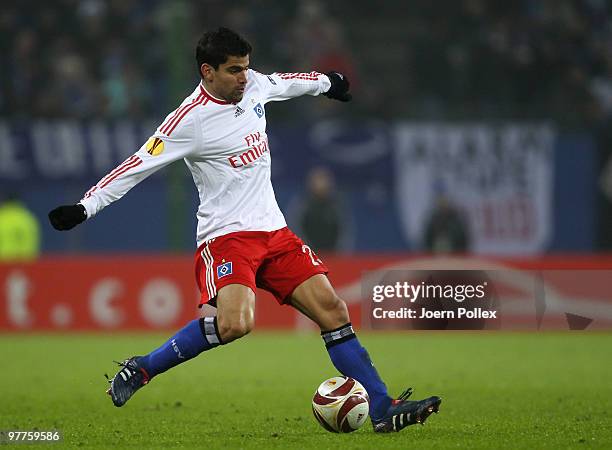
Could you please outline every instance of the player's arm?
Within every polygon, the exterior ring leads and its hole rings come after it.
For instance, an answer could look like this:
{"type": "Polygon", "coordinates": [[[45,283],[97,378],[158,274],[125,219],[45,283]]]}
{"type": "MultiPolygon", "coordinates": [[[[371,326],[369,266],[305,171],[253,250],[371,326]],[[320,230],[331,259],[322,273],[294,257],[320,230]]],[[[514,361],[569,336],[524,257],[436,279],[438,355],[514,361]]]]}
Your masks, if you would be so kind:
{"type": "Polygon", "coordinates": [[[270,75],[265,75],[254,72],[256,76],[266,92],[268,101],[283,101],[288,99],[305,95],[310,95],[315,96],[321,94],[333,99],[339,100],[345,102],[351,100],[352,96],[348,93],[350,85],[346,76],[337,72],[331,72],[324,74],[315,71],[307,73],[281,73],[277,72],[270,75]]]}
{"type": "Polygon", "coordinates": [[[134,186],[161,168],[190,154],[196,147],[195,141],[198,135],[195,131],[195,115],[186,115],[168,136],[162,130],[168,131],[163,124],[145,144],[134,154],[105,176],[92,187],[77,204],[60,206],[49,213],[49,219],[53,227],[58,230],[70,230],[87,219],[92,217],[105,207],[124,196],[134,186]]]}

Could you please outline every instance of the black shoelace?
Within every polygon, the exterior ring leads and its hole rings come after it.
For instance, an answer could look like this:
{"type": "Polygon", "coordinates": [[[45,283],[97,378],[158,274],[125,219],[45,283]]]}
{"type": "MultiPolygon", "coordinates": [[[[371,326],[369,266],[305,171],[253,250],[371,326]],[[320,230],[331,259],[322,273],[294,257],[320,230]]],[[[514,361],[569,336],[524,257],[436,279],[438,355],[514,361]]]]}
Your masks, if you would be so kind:
{"type": "Polygon", "coordinates": [[[413,391],[414,390],[410,387],[404,391],[398,398],[400,400],[406,400],[412,395],[413,391]]]}

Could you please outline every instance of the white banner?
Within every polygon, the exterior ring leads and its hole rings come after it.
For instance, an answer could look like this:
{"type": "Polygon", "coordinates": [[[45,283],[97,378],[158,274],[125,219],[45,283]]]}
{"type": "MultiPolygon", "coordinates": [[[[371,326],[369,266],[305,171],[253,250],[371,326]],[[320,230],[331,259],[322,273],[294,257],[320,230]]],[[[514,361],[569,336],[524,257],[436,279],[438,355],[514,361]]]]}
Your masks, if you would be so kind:
{"type": "Polygon", "coordinates": [[[532,254],[544,250],[552,234],[553,184],[553,160],[554,131],[549,125],[455,125],[431,123],[427,124],[405,124],[397,126],[395,159],[397,195],[400,216],[405,236],[414,245],[423,249],[426,228],[438,198],[443,195],[464,216],[470,237],[470,250],[478,253],[501,254],[532,254]]]}

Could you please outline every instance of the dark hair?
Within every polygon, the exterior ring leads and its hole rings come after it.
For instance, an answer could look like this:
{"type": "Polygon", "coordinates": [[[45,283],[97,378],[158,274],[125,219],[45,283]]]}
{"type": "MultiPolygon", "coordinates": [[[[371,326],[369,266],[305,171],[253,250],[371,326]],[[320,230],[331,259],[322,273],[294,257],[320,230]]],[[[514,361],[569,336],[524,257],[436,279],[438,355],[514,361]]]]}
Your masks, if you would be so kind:
{"type": "Polygon", "coordinates": [[[249,55],[252,50],[251,45],[243,38],[235,32],[227,28],[221,27],[216,30],[204,33],[198,42],[196,49],[196,59],[198,66],[198,71],[201,77],[201,68],[202,64],[207,63],[217,71],[219,65],[226,62],[229,56],[236,56],[243,57],[249,55]]]}

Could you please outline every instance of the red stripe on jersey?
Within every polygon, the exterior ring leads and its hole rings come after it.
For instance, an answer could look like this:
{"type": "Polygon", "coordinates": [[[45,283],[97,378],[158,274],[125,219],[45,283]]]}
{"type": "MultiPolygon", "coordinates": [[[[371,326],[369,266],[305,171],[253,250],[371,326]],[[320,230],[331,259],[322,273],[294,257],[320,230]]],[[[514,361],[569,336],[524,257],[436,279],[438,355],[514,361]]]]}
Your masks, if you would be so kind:
{"type": "Polygon", "coordinates": [[[126,160],[100,180],[96,186],[98,186],[103,183],[106,179],[112,176],[118,171],[122,169],[125,165],[129,164],[134,161],[138,158],[136,155],[131,155],[130,157],[126,159],[126,160]]]}
{"type": "Polygon", "coordinates": [[[179,116],[188,108],[192,107],[196,103],[201,100],[203,94],[201,93],[197,98],[193,99],[191,103],[186,104],[178,108],[173,115],[169,118],[167,122],[166,122],[160,126],[160,131],[165,134],[168,135],[167,131],[178,118],[179,122],[180,120],[179,116]]]}
{"type": "Polygon", "coordinates": [[[135,167],[139,165],[143,162],[139,157],[138,159],[129,164],[125,166],[119,171],[115,173],[112,177],[108,179],[102,184],[99,185],[100,189],[104,188],[106,186],[115,179],[124,173],[135,167]]]}
{"type": "Polygon", "coordinates": [[[191,101],[189,104],[185,104],[176,109],[172,115],[172,116],[167,119],[160,127],[160,131],[164,132],[164,129],[168,128],[171,124],[182,111],[189,106],[194,102],[198,100],[199,97],[191,101]]]}
{"type": "Polygon", "coordinates": [[[122,163],[108,174],[106,175],[95,185],[85,194],[84,198],[88,198],[98,189],[99,185],[105,182],[108,178],[112,176],[118,171],[138,158],[136,155],[133,155],[128,158],[122,163]]]}
{"type": "Polygon", "coordinates": [[[160,125],[160,131],[163,132],[164,128],[168,126],[173,120],[176,117],[180,110],[189,105],[183,105],[175,110],[173,114],[164,122],[160,125]]]}
{"type": "Polygon", "coordinates": [[[311,81],[317,80],[321,74],[321,73],[314,71],[313,71],[309,73],[275,73],[282,79],[298,79],[313,80],[311,81]]]}
{"type": "Polygon", "coordinates": [[[183,112],[201,99],[202,95],[201,93],[197,98],[193,99],[190,103],[183,105],[175,110],[174,114],[163,124],[160,127],[160,131],[166,134],[168,129],[172,126],[183,112]]]}
{"type": "Polygon", "coordinates": [[[171,127],[166,131],[163,133],[167,135],[165,136],[170,136],[172,132],[184,117],[193,109],[197,106],[204,103],[205,99],[202,94],[198,97],[198,101],[192,104],[182,112],[180,116],[179,116],[171,127]]]}
{"type": "Polygon", "coordinates": [[[319,80],[318,79],[318,77],[314,77],[298,75],[293,75],[295,76],[281,77],[283,80],[298,79],[313,81],[319,80]]]}
{"type": "Polygon", "coordinates": [[[85,193],[84,198],[89,198],[97,188],[97,186],[95,185],[91,188],[85,193]]]}

